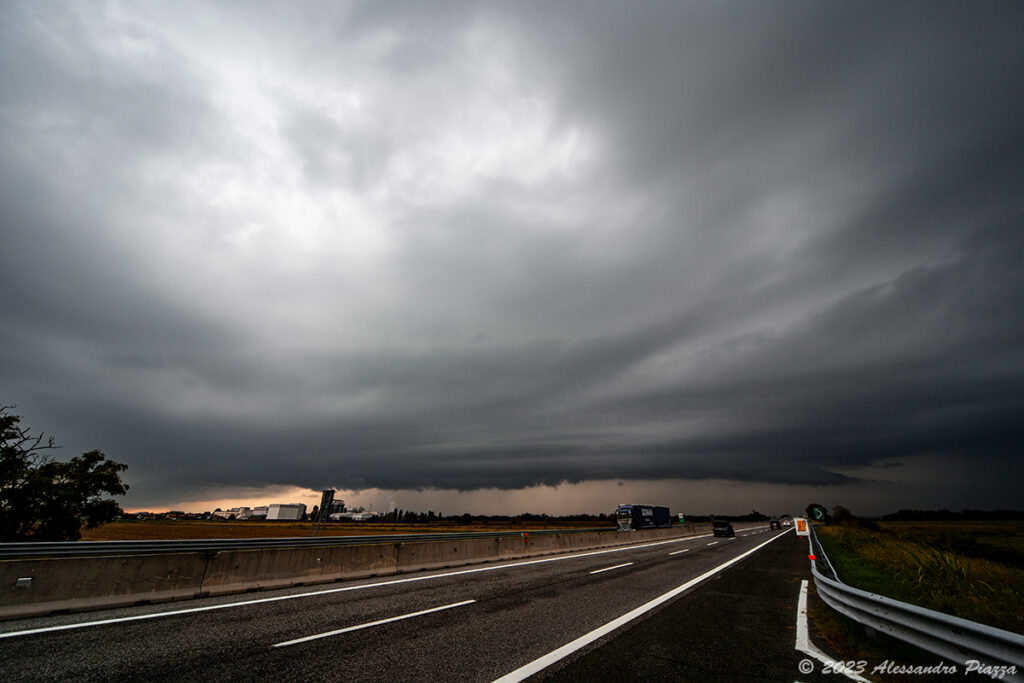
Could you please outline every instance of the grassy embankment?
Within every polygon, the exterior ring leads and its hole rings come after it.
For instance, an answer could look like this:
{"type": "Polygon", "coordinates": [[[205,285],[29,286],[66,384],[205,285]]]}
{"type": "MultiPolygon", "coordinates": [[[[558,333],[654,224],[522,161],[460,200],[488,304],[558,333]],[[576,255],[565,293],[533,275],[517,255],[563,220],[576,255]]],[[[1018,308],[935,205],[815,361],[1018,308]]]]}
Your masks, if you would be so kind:
{"type": "MultiPolygon", "coordinates": [[[[303,537],[309,535],[312,523],[305,522],[163,520],[124,520],[110,523],[94,529],[82,529],[82,541],[110,540],[154,540],[303,537]]],[[[459,533],[483,531],[528,531],[534,529],[567,529],[608,528],[610,523],[559,521],[550,522],[532,521],[528,523],[519,521],[499,522],[495,521],[466,523],[441,521],[432,523],[402,524],[366,522],[338,522],[321,524],[317,536],[338,536],[427,533],[459,533]]]]}
{"type": "MultiPolygon", "coordinates": [[[[856,526],[817,526],[816,531],[841,580],[851,586],[906,602],[1017,633],[1024,633],[1024,522],[888,522],[879,524],[877,530],[856,526]]],[[[864,627],[838,614],[819,600],[812,614],[816,632],[845,660],[865,660],[876,664],[888,659],[920,664],[937,663],[938,656],[925,655],[889,637],[875,634],[866,639],[864,627]]]]}

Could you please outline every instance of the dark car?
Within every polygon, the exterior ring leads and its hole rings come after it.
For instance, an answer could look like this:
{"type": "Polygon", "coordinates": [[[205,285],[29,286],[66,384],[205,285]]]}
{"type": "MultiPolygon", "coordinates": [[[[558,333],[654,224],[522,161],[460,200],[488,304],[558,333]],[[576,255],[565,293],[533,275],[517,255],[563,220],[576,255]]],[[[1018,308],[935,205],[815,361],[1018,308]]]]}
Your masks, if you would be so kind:
{"type": "Polygon", "coordinates": [[[730,522],[721,520],[716,520],[712,522],[713,531],[713,535],[717,537],[734,537],[735,533],[732,525],[730,522]]]}
{"type": "Polygon", "coordinates": [[[770,522],[770,530],[782,530],[782,524],[780,520],[776,519],[772,519],[770,522]]]}

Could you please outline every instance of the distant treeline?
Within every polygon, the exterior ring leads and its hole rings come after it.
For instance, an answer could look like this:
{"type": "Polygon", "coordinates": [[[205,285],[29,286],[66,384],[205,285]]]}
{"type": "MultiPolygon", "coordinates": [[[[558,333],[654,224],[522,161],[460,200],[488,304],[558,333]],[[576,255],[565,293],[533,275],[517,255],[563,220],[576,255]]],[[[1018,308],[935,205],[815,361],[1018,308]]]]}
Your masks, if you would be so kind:
{"type": "Polygon", "coordinates": [[[1012,520],[1024,520],[1024,511],[992,510],[988,511],[969,509],[958,511],[951,511],[946,509],[938,510],[918,510],[903,509],[880,517],[884,521],[989,521],[1012,520]]]}
{"type": "Polygon", "coordinates": [[[768,516],[753,509],[750,513],[743,515],[688,515],[684,514],[684,522],[709,522],[713,520],[721,520],[733,522],[762,522],[772,519],[768,516]]]}

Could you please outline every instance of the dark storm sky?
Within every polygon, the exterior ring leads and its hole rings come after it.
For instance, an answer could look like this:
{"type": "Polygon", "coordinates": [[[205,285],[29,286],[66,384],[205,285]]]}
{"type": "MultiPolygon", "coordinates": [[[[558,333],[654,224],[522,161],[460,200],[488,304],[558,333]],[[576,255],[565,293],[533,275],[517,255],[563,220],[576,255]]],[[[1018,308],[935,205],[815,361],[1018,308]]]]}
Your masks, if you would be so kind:
{"type": "Polygon", "coordinates": [[[0,4],[0,399],[65,446],[62,457],[96,447],[128,465],[129,505],[156,507],[245,487],[509,490],[547,484],[645,479],[734,482],[733,495],[754,506],[766,486],[820,486],[822,493],[855,490],[877,510],[913,506],[888,483],[937,492],[946,507],[1024,507],[1024,269],[1024,6],[1016,2],[244,3],[14,3],[0,4]]]}

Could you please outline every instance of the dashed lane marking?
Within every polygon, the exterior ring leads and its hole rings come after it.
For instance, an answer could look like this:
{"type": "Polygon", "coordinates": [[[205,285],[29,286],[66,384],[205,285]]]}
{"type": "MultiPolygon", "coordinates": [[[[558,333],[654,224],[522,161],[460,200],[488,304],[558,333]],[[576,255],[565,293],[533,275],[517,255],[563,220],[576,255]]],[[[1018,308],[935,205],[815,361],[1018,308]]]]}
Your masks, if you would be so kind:
{"type": "Polygon", "coordinates": [[[284,647],[333,636],[403,620],[462,606],[476,602],[476,600],[468,600],[398,616],[327,632],[308,636],[272,645],[272,647],[284,647]]]}

